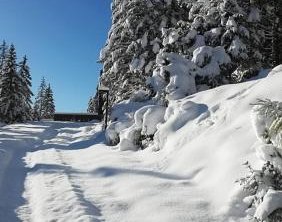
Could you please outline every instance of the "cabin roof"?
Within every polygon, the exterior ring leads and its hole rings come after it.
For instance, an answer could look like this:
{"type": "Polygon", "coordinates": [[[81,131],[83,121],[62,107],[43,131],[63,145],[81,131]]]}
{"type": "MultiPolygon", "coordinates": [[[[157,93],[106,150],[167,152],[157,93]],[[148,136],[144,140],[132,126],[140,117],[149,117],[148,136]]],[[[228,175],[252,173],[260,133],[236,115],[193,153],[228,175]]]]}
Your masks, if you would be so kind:
{"type": "Polygon", "coordinates": [[[62,112],[58,112],[53,115],[68,115],[83,116],[96,116],[99,114],[97,113],[74,113],[62,112]]]}

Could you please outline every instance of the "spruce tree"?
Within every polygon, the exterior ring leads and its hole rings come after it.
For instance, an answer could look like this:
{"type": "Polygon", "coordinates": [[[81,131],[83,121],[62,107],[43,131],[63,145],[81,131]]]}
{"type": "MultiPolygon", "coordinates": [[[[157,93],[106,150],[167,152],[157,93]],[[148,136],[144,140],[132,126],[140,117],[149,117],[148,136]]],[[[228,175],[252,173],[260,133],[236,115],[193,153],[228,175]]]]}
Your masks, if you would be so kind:
{"type": "Polygon", "coordinates": [[[30,120],[32,119],[32,102],[31,98],[33,95],[32,91],[31,90],[32,83],[31,82],[32,78],[31,80],[30,70],[29,67],[27,63],[27,58],[25,55],[23,59],[19,64],[19,69],[18,74],[20,78],[21,82],[21,86],[20,87],[21,93],[23,96],[21,103],[22,112],[21,117],[23,121],[30,120]]]}
{"type": "Polygon", "coordinates": [[[37,97],[36,95],[33,111],[34,115],[34,119],[40,120],[43,116],[44,111],[44,107],[43,102],[44,100],[47,87],[45,78],[43,77],[42,77],[40,85],[38,90],[37,97]]]}
{"type": "Polygon", "coordinates": [[[53,92],[51,88],[51,85],[49,84],[45,91],[43,102],[43,110],[42,117],[48,119],[53,118],[55,111],[55,106],[53,96],[53,92]]]}
{"type": "Polygon", "coordinates": [[[8,51],[4,61],[3,66],[1,70],[1,74],[0,89],[1,89],[0,96],[0,108],[1,118],[4,122],[8,123],[12,123],[17,121],[21,119],[21,107],[23,95],[21,89],[20,90],[21,84],[21,80],[17,73],[16,54],[14,45],[11,45],[8,51]]]}
{"type": "Polygon", "coordinates": [[[141,89],[146,89],[146,78],[152,74],[155,64],[156,57],[161,47],[162,29],[175,24],[184,10],[180,7],[176,0],[171,1],[143,0],[122,0],[114,0],[112,6],[112,12],[113,14],[111,30],[105,47],[101,52],[100,60],[103,64],[104,68],[101,78],[102,84],[110,88],[111,93],[110,100],[111,104],[130,98],[133,93],[141,89]]]}
{"type": "MultiPolygon", "coordinates": [[[[167,52],[173,52],[181,54],[186,58],[191,59],[196,49],[203,46],[220,47],[224,47],[225,52],[230,56],[231,60],[230,64],[225,64],[221,66],[218,73],[208,78],[206,72],[204,78],[199,75],[196,79],[198,84],[207,84],[212,87],[231,82],[238,82],[257,74],[262,65],[261,39],[262,37],[260,30],[257,28],[259,20],[254,19],[254,12],[258,12],[257,8],[247,0],[214,0],[210,1],[187,2],[183,1],[182,3],[189,12],[189,17],[188,21],[179,21],[176,26],[169,29],[164,33],[163,43],[165,47],[164,50],[167,52]]],[[[207,61],[213,59],[209,58],[207,61]]]]}
{"type": "Polygon", "coordinates": [[[98,109],[97,104],[98,106],[97,101],[97,96],[93,96],[89,99],[87,111],[89,113],[96,113],[97,111],[97,107],[98,109]]]}
{"type": "Polygon", "coordinates": [[[0,70],[1,70],[5,59],[5,55],[7,50],[7,46],[5,41],[4,40],[1,46],[0,44],[0,70]]]}
{"type": "Polygon", "coordinates": [[[259,9],[260,13],[259,29],[263,34],[261,41],[263,58],[264,63],[264,67],[268,68],[276,66],[282,63],[282,24],[282,2],[275,0],[253,0],[252,2],[254,6],[255,6],[259,9]]]}
{"type": "Polygon", "coordinates": [[[112,6],[112,25],[105,48],[101,52],[100,60],[103,64],[103,72],[100,79],[102,84],[110,88],[110,104],[116,103],[122,100],[132,98],[133,92],[151,87],[150,83],[146,85],[148,77],[152,76],[154,70],[158,70],[165,66],[170,66],[170,62],[166,61],[160,66],[157,57],[162,58],[161,53],[176,53],[193,62],[199,67],[199,71],[196,75],[196,83],[199,89],[215,87],[223,84],[241,82],[257,74],[261,68],[268,68],[280,64],[282,60],[282,1],[270,0],[205,0],[201,1],[195,0],[114,0],[112,6]],[[197,61],[196,57],[204,57],[205,61],[199,65],[197,61]],[[223,55],[225,62],[220,61],[223,55]],[[216,60],[217,65],[212,64],[216,60]]]}

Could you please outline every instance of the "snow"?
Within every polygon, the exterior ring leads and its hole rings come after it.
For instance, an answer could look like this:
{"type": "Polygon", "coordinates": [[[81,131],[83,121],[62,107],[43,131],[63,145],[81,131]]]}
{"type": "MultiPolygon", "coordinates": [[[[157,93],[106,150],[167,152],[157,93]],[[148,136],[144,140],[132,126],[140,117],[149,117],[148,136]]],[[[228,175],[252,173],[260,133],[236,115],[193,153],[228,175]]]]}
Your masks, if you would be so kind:
{"type": "Polygon", "coordinates": [[[195,41],[192,47],[190,48],[189,49],[190,53],[193,54],[193,53],[196,49],[200,47],[205,46],[205,37],[202,35],[196,35],[195,37],[195,41]]]}
{"type": "Polygon", "coordinates": [[[159,43],[154,43],[153,48],[153,52],[156,54],[158,54],[160,50],[160,46],[159,43]]]}
{"type": "Polygon", "coordinates": [[[175,43],[179,38],[179,35],[177,31],[168,31],[168,30],[163,28],[162,30],[163,36],[166,32],[170,32],[166,35],[168,36],[163,39],[163,43],[164,47],[166,45],[175,43]]]}
{"type": "Polygon", "coordinates": [[[226,24],[226,27],[230,29],[234,32],[236,33],[237,31],[237,27],[238,27],[236,22],[235,21],[233,17],[229,17],[229,18],[226,24]]]}
{"type": "Polygon", "coordinates": [[[148,32],[145,32],[142,38],[143,39],[140,39],[141,44],[142,48],[145,48],[148,44],[148,32]]]}
{"type": "Polygon", "coordinates": [[[100,82],[98,89],[98,90],[103,91],[109,91],[109,88],[102,84],[102,82],[100,82]]]}
{"type": "Polygon", "coordinates": [[[134,72],[141,71],[143,68],[146,62],[145,57],[147,56],[143,54],[144,55],[139,56],[141,57],[137,59],[138,58],[133,59],[132,63],[130,65],[130,71],[134,72]]]}
{"type": "Polygon", "coordinates": [[[192,61],[193,62],[201,68],[199,74],[201,76],[215,76],[220,74],[222,65],[226,65],[232,62],[229,56],[225,51],[224,47],[219,46],[217,47],[203,46],[198,48],[193,52],[193,56],[192,61]]]}
{"type": "Polygon", "coordinates": [[[137,110],[146,105],[149,105],[153,102],[147,101],[149,102],[134,101],[134,99],[126,101],[124,101],[113,106],[110,118],[112,122],[111,123],[108,127],[105,134],[106,138],[107,144],[116,145],[120,140],[120,132],[125,129],[129,127],[133,124],[134,120],[134,114],[137,110]]]}
{"type": "Polygon", "coordinates": [[[256,22],[261,20],[261,17],[259,9],[256,7],[252,7],[248,17],[248,20],[246,21],[251,22],[256,22]]]}
{"type": "Polygon", "coordinates": [[[195,64],[178,54],[174,53],[167,53],[163,52],[158,54],[157,59],[157,63],[160,68],[155,70],[152,77],[150,78],[149,83],[155,91],[157,93],[156,98],[161,97],[162,94],[165,93],[167,99],[172,100],[179,99],[192,94],[196,92],[195,77],[195,72],[197,68],[195,64]]]}
{"type": "Polygon", "coordinates": [[[263,201],[258,207],[255,213],[255,218],[262,220],[266,219],[272,212],[278,209],[282,208],[282,191],[276,191],[272,189],[269,189],[265,196],[264,195],[263,201]]]}
{"type": "MultiPolygon", "coordinates": [[[[256,155],[257,137],[251,121],[252,105],[259,98],[267,98],[273,101],[282,101],[282,68],[277,66],[267,77],[238,84],[223,86],[191,95],[178,100],[170,101],[166,109],[143,102],[126,101],[117,105],[111,114],[111,118],[115,127],[121,121],[129,127],[135,126],[148,135],[156,130],[154,142],[148,149],[136,151],[120,151],[117,146],[105,146],[105,134],[100,123],[74,123],[45,121],[36,123],[5,125],[0,127],[0,217],[2,221],[59,221],[113,222],[120,221],[137,222],[152,221],[173,222],[177,221],[214,222],[225,222],[229,221],[248,222],[247,213],[252,197],[248,197],[234,182],[247,173],[242,164],[248,160],[254,167],[261,166],[261,160],[256,155]]],[[[269,190],[254,214],[259,218],[263,218],[278,207],[281,207],[281,192],[269,190]]]]}
{"type": "Polygon", "coordinates": [[[135,112],[134,117],[134,123],[129,127],[125,129],[120,132],[120,138],[119,149],[123,151],[128,150],[133,150],[135,151],[139,149],[138,144],[138,140],[139,140],[141,136],[149,136],[154,135],[154,134],[157,130],[157,125],[163,122],[164,120],[164,116],[166,108],[162,106],[154,105],[148,105],[150,106],[145,106],[135,112]]]}
{"type": "Polygon", "coordinates": [[[241,57],[242,58],[247,59],[248,57],[246,53],[247,47],[246,49],[246,45],[242,42],[238,36],[234,36],[236,37],[233,39],[231,44],[229,48],[228,47],[228,52],[232,54],[231,55],[235,58],[241,57]]]}
{"type": "Polygon", "coordinates": [[[260,140],[262,142],[266,144],[272,143],[270,144],[272,144],[279,149],[281,149],[282,147],[282,112],[282,102],[273,101],[267,100],[259,100],[254,107],[253,110],[254,115],[253,116],[254,125],[256,132],[257,136],[260,140]]]}
{"type": "Polygon", "coordinates": [[[205,32],[205,34],[204,35],[208,42],[210,42],[214,45],[216,43],[220,41],[220,37],[222,33],[222,28],[220,27],[218,28],[214,28],[209,31],[205,32]]]}

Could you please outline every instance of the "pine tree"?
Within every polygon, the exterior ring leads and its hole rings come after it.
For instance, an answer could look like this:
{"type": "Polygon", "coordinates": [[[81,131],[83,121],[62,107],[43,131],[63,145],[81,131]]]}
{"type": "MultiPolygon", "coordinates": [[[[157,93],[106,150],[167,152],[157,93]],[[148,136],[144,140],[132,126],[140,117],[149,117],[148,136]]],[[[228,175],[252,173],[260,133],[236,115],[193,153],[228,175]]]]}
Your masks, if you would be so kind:
{"type": "Polygon", "coordinates": [[[87,111],[89,113],[96,113],[97,111],[98,106],[97,101],[97,95],[93,96],[89,99],[87,111]]]}
{"type": "Polygon", "coordinates": [[[264,58],[264,65],[266,68],[273,67],[282,63],[282,24],[282,2],[275,0],[253,0],[254,5],[259,8],[261,17],[258,29],[259,28],[263,34],[263,38],[261,38],[263,58],[264,58]]]}
{"type": "Polygon", "coordinates": [[[36,95],[33,111],[34,115],[34,119],[38,119],[38,120],[42,118],[43,117],[44,107],[43,102],[44,100],[47,87],[45,78],[43,77],[41,80],[41,82],[38,90],[37,97],[36,95]]]}
{"type": "Polygon", "coordinates": [[[113,21],[110,33],[105,47],[101,52],[100,60],[103,64],[104,68],[101,78],[102,84],[110,88],[111,94],[110,103],[117,102],[121,100],[130,98],[133,93],[139,90],[146,89],[146,78],[152,74],[155,64],[156,57],[161,47],[162,29],[176,23],[180,16],[183,10],[176,0],[170,1],[144,0],[123,1],[115,0],[112,5],[113,21]]]}
{"type": "Polygon", "coordinates": [[[25,55],[23,59],[19,64],[19,69],[18,74],[20,78],[21,82],[20,91],[21,89],[21,94],[23,95],[21,107],[22,108],[22,112],[21,117],[23,121],[30,120],[32,119],[32,102],[31,98],[33,95],[32,91],[31,90],[32,83],[31,82],[32,78],[31,80],[30,70],[29,67],[27,63],[27,58],[25,55]]]}
{"type": "MultiPolygon", "coordinates": [[[[229,64],[225,64],[221,66],[218,73],[211,78],[207,78],[207,72],[204,78],[199,75],[196,79],[198,84],[207,84],[212,87],[231,82],[238,82],[257,74],[262,65],[261,42],[261,32],[257,29],[258,21],[254,19],[250,20],[250,14],[258,11],[255,6],[251,5],[250,1],[246,0],[213,0],[211,1],[203,1],[183,3],[189,11],[189,17],[188,21],[179,21],[175,27],[172,27],[165,32],[163,40],[166,52],[175,52],[184,55],[187,59],[192,59],[194,52],[199,48],[204,46],[217,47],[224,47],[226,53],[230,56],[231,60],[229,64]]],[[[213,60],[210,57],[207,62],[213,60]]]]}
{"type": "MultiPolygon", "coordinates": [[[[241,82],[257,74],[261,68],[268,68],[280,64],[282,60],[282,1],[270,0],[200,0],[114,0],[112,6],[112,25],[105,48],[101,52],[100,60],[103,64],[103,72],[100,79],[102,84],[110,88],[110,105],[125,99],[132,98],[133,93],[139,90],[149,91],[151,85],[146,85],[148,77],[151,77],[154,71],[170,65],[167,60],[165,65],[161,67],[156,59],[159,53],[176,53],[191,61],[196,61],[195,57],[204,57],[205,61],[199,65],[199,71],[196,75],[196,83],[198,89],[215,87],[223,84],[241,82]],[[224,62],[220,61],[221,54],[224,58],[224,62]]],[[[155,95],[152,90],[151,96],[155,95]]]]}
{"type": "Polygon", "coordinates": [[[273,17],[272,30],[273,34],[272,45],[273,62],[272,63],[273,67],[278,65],[282,63],[282,42],[281,44],[282,38],[282,11],[282,3],[281,1],[273,0],[274,1],[269,1],[269,4],[270,2],[273,8],[273,17]]]}
{"type": "Polygon", "coordinates": [[[0,108],[1,118],[4,122],[8,123],[12,123],[17,121],[21,119],[21,106],[23,95],[20,89],[21,85],[21,80],[17,73],[16,54],[14,45],[11,45],[8,51],[4,61],[3,66],[1,70],[1,75],[0,90],[1,88],[0,97],[0,108]]]}
{"type": "Polygon", "coordinates": [[[1,70],[5,59],[5,55],[7,50],[7,46],[5,41],[4,40],[1,46],[0,44],[0,70],[1,70]]]}
{"type": "Polygon", "coordinates": [[[53,118],[55,111],[55,106],[53,96],[53,92],[51,88],[50,84],[49,84],[45,91],[43,102],[43,110],[42,117],[48,119],[53,118]]]}

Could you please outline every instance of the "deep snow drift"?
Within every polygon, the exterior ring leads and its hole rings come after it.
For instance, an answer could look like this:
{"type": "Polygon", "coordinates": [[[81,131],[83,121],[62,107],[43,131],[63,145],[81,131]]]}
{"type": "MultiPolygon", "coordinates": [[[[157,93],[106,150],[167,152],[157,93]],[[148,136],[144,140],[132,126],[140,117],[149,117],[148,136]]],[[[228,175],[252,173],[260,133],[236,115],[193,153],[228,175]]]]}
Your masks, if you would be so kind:
{"type": "MultiPolygon", "coordinates": [[[[252,125],[251,116],[252,104],[259,98],[267,98],[282,102],[282,67],[277,67],[268,77],[240,84],[223,86],[196,94],[171,103],[164,114],[164,123],[150,130],[157,130],[154,142],[147,149],[135,152],[119,150],[120,146],[110,147],[104,144],[105,140],[100,123],[64,123],[44,122],[6,126],[0,127],[0,221],[70,221],[149,222],[156,221],[169,222],[182,221],[204,222],[248,221],[245,212],[247,205],[238,193],[239,186],[234,181],[248,173],[242,164],[248,160],[255,167],[261,166],[262,162],[256,155],[255,148],[258,144],[258,139],[252,125]]],[[[137,123],[133,120],[127,127],[137,123]]],[[[143,112],[153,112],[154,108],[143,112]]],[[[136,126],[143,124],[138,122],[136,126]]]]}

